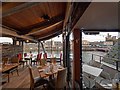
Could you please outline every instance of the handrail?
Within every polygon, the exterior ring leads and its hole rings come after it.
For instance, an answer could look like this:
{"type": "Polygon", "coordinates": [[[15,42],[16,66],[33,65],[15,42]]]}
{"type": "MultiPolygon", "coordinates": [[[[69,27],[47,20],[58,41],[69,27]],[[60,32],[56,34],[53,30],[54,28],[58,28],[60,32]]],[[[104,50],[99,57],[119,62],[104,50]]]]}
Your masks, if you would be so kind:
{"type": "Polygon", "coordinates": [[[119,64],[120,60],[119,60],[115,58],[111,58],[99,55],[90,53],[87,54],[92,54],[92,61],[94,59],[94,55],[97,56],[101,57],[100,58],[100,64],[102,61],[102,57],[108,59],[113,60],[116,64],[116,70],[119,71],[118,68],[119,70],[119,64]]]}
{"type": "MultiPolygon", "coordinates": [[[[106,57],[99,55],[95,54],[91,54],[93,55],[102,57],[107,58],[108,58],[110,57],[106,57]]],[[[112,59],[116,61],[120,61],[120,60],[119,60],[115,58],[110,58],[112,59]]],[[[87,53],[90,54],[92,53],[87,53]]]]}

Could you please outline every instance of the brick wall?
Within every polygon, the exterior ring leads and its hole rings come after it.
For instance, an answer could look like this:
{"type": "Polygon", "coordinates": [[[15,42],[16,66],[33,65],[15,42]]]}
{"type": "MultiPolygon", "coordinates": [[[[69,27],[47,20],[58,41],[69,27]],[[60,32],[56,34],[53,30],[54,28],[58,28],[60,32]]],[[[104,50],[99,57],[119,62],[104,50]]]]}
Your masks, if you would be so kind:
{"type": "Polygon", "coordinates": [[[23,51],[23,47],[19,45],[0,45],[0,51],[2,52],[2,56],[0,57],[6,57],[10,58],[18,54],[18,53],[22,53],[23,51]]]}

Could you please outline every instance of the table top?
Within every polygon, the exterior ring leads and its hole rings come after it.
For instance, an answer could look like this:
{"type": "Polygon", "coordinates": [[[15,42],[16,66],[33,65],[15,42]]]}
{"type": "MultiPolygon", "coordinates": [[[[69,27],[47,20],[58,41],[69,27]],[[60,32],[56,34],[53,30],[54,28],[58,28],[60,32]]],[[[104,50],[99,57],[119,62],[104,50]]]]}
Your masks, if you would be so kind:
{"type": "Polygon", "coordinates": [[[39,66],[37,67],[39,71],[40,75],[40,76],[44,78],[44,77],[48,77],[54,74],[57,74],[58,71],[65,69],[64,67],[56,64],[57,65],[53,65],[53,68],[51,72],[50,69],[50,65],[43,66],[39,66]]]}
{"type": "Polygon", "coordinates": [[[98,77],[101,73],[103,70],[103,69],[95,67],[85,64],[83,64],[83,72],[85,72],[94,76],[98,77]]]}
{"type": "Polygon", "coordinates": [[[5,66],[1,68],[0,67],[0,72],[4,72],[8,71],[13,68],[17,67],[19,64],[17,63],[14,63],[10,64],[5,64],[5,66]]]}

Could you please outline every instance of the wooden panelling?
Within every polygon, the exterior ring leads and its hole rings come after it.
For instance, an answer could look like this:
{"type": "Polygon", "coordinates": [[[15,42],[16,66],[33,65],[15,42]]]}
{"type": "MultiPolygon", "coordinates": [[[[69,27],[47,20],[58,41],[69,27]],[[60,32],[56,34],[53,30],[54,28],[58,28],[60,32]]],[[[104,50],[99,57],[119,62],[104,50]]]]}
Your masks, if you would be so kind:
{"type": "Polygon", "coordinates": [[[2,2],[2,8],[3,12],[15,7],[24,3],[25,2],[21,2],[17,3],[19,2],[13,2],[15,3],[9,2],[10,3],[6,2],[2,2]]]}
{"type": "Polygon", "coordinates": [[[19,30],[19,29],[21,30],[25,28],[23,27],[27,27],[43,21],[45,20],[42,18],[41,18],[44,14],[48,14],[50,17],[51,18],[55,16],[57,16],[61,14],[65,13],[65,4],[63,3],[53,3],[47,2],[49,3],[41,3],[31,7],[23,10],[14,14],[3,18],[3,25],[9,26],[10,28],[10,26],[19,30]]]}

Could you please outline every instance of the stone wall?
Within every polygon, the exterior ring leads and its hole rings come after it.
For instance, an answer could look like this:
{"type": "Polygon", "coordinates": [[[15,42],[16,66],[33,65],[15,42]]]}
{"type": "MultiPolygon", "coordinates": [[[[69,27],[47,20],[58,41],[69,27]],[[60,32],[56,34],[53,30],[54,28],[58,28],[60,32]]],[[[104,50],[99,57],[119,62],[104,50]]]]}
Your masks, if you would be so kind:
{"type": "Polygon", "coordinates": [[[0,52],[2,52],[2,53],[1,57],[6,57],[10,58],[17,55],[18,53],[22,53],[23,52],[23,48],[21,44],[21,46],[19,45],[13,45],[7,44],[9,45],[5,44],[7,45],[0,45],[0,52]]]}

